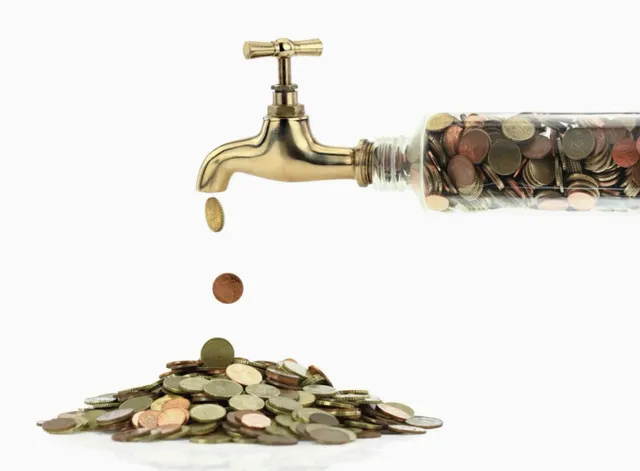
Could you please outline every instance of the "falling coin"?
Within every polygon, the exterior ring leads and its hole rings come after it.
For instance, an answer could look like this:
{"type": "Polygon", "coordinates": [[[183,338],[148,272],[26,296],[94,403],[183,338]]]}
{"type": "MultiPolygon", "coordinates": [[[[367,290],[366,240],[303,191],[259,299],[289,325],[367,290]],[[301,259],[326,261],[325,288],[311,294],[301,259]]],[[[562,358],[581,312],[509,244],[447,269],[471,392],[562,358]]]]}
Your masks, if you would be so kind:
{"type": "Polygon", "coordinates": [[[214,197],[207,198],[205,205],[205,215],[207,223],[210,229],[214,232],[219,232],[223,229],[224,225],[224,212],[221,204],[218,199],[214,197]]]}
{"type": "Polygon", "coordinates": [[[237,275],[230,273],[223,273],[214,280],[213,287],[213,293],[216,299],[222,303],[227,304],[232,304],[239,300],[243,293],[243,282],[237,275]]]}

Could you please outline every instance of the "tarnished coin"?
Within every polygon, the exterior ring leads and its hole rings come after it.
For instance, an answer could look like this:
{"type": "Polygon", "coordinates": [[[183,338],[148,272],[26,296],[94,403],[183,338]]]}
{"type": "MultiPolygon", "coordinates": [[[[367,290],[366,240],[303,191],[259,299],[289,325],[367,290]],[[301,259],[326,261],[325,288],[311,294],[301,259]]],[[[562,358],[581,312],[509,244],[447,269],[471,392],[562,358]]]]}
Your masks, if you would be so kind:
{"type": "Polygon", "coordinates": [[[183,392],[192,393],[202,392],[204,390],[204,386],[211,380],[205,377],[199,376],[195,376],[182,379],[179,384],[180,388],[183,392]]]}
{"type": "Polygon", "coordinates": [[[232,441],[232,437],[218,433],[216,434],[201,436],[197,436],[190,438],[190,443],[203,444],[217,444],[228,443],[232,441]]]}
{"type": "Polygon", "coordinates": [[[274,386],[268,384],[264,384],[254,384],[246,386],[245,391],[249,394],[263,399],[267,399],[273,396],[280,396],[280,390],[274,386]]]}
{"type": "Polygon", "coordinates": [[[180,387],[180,382],[184,379],[182,376],[170,375],[172,376],[165,377],[163,381],[163,388],[168,391],[174,393],[181,393],[184,391],[180,387]]]}
{"type": "Polygon", "coordinates": [[[336,389],[330,386],[324,385],[315,384],[313,385],[304,386],[303,390],[313,394],[317,397],[326,397],[333,396],[337,393],[336,389]]]}
{"type": "Polygon", "coordinates": [[[256,369],[251,366],[242,364],[231,364],[226,369],[226,375],[235,382],[245,386],[259,384],[262,380],[262,374],[256,369]]]}
{"type": "Polygon", "coordinates": [[[157,422],[159,427],[170,425],[179,425],[181,426],[187,422],[189,418],[189,411],[182,409],[174,408],[164,410],[158,415],[157,422]]]}
{"type": "Polygon", "coordinates": [[[281,446],[293,445],[297,444],[298,440],[295,437],[280,435],[261,434],[257,439],[258,442],[264,445],[281,446]]]}
{"type": "Polygon", "coordinates": [[[284,361],[281,366],[287,371],[298,376],[303,379],[306,379],[310,374],[307,368],[293,361],[284,361]]]}
{"type": "Polygon", "coordinates": [[[443,423],[442,420],[436,418],[420,416],[415,416],[405,421],[406,425],[428,429],[433,429],[437,428],[442,427],[443,423]]]}
{"type": "Polygon", "coordinates": [[[135,411],[132,409],[115,409],[99,416],[96,420],[97,424],[101,426],[109,425],[114,424],[121,422],[128,421],[134,415],[135,411]]]}
{"type": "Polygon", "coordinates": [[[541,135],[536,135],[533,140],[526,144],[522,148],[522,153],[526,158],[533,159],[541,159],[547,156],[551,153],[552,147],[551,141],[548,137],[541,135]]]}
{"type": "Polygon", "coordinates": [[[151,429],[131,429],[133,430],[128,430],[116,433],[112,437],[113,441],[124,442],[129,442],[139,438],[148,436],[151,432],[151,429]]]}
{"type": "Polygon", "coordinates": [[[189,400],[183,397],[175,397],[163,403],[161,409],[162,411],[173,408],[177,408],[182,409],[189,410],[191,405],[189,400]]]}
{"type": "Polygon", "coordinates": [[[555,162],[550,158],[545,158],[541,159],[531,160],[527,161],[526,166],[537,183],[541,185],[548,185],[555,181],[556,173],[556,169],[555,162]]]}
{"type": "Polygon", "coordinates": [[[449,158],[451,158],[458,154],[458,147],[460,139],[464,130],[464,128],[458,125],[451,125],[444,131],[442,142],[444,151],[445,151],[449,158]]]}
{"type": "Polygon", "coordinates": [[[518,116],[513,116],[503,121],[502,126],[502,132],[506,138],[517,143],[523,143],[528,141],[534,137],[535,133],[535,127],[533,123],[524,117],[518,116]]]}
{"type": "Polygon", "coordinates": [[[576,160],[584,160],[592,153],[595,147],[595,140],[594,136],[589,129],[579,128],[572,128],[565,133],[562,139],[562,145],[564,153],[569,159],[576,160]]]}
{"type": "Polygon", "coordinates": [[[161,412],[153,410],[149,410],[141,413],[137,418],[137,428],[154,428],[158,426],[158,417],[161,412]]]}
{"type": "Polygon", "coordinates": [[[321,424],[331,426],[339,426],[340,424],[339,420],[334,416],[330,414],[322,413],[314,413],[309,416],[309,422],[312,423],[321,424]]]}
{"type": "Polygon", "coordinates": [[[149,409],[154,400],[152,396],[139,396],[127,400],[120,405],[120,409],[125,409],[129,408],[134,410],[134,412],[140,412],[149,409]]]}
{"type": "Polygon", "coordinates": [[[512,175],[520,167],[522,160],[522,156],[520,148],[513,142],[503,139],[495,142],[489,151],[488,160],[489,165],[494,172],[500,175],[505,176],[512,175]]]}
{"type": "Polygon", "coordinates": [[[243,293],[243,282],[237,275],[230,273],[223,273],[214,280],[213,287],[213,294],[217,300],[225,304],[229,304],[234,303],[239,300],[243,293]]]}
{"type": "Polygon", "coordinates": [[[259,412],[249,413],[242,416],[241,421],[244,426],[254,429],[264,429],[268,427],[271,423],[271,419],[259,412]]]}
{"type": "Polygon", "coordinates": [[[444,113],[441,113],[430,116],[427,120],[426,123],[426,130],[432,132],[438,132],[443,130],[449,126],[453,123],[455,119],[452,115],[444,113]]]}
{"type": "Polygon", "coordinates": [[[422,428],[408,425],[400,424],[392,424],[394,425],[389,425],[388,430],[398,433],[407,434],[425,434],[426,430],[422,428]]]}
{"type": "Polygon", "coordinates": [[[472,129],[464,134],[459,141],[458,153],[465,156],[475,164],[479,164],[483,162],[487,156],[491,142],[489,135],[484,131],[480,129],[472,129]]]}
{"type": "Polygon", "coordinates": [[[193,420],[203,423],[207,423],[214,422],[221,419],[225,417],[226,413],[225,408],[219,405],[215,404],[201,404],[193,407],[190,411],[191,416],[193,420]]]}
{"type": "Polygon", "coordinates": [[[380,438],[382,436],[380,432],[376,430],[364,430],[356,436],[359,439],[380,438]]]}
{"type": "MultiPolygon", "coordinates": [[[[319,443],[326,444],[345,444],[352,441],[351,436],[346,430],[338,428],[324,427],[314,428],[309,431],[309,435],[311,438],[319,443]]],[[[354,433],[352,437],[356,437],[354,433]]]]}
{"type": "Polygon", "coordinates": [[[208,225],[210,229],[214,232],[218,232],[222,230],[224,226],[224,212],[222,206],[217,198],[211,197],[206,200],[205,206],[205,217],[208,225]]]}
{"type": "Polygon", "coordinates": [[[404,421],[412,417],[411,415],[405,411],[400,409],[394,405],[390,405],[387,403],[383,403],[376,406],[381,412],[388,416],[395,419],[404,421]]]}
{"type": "Polygon", "coordinates": [[[456,188],[467,187],[473,184],[477,180],[477,175],[475,167],[469,158],[462,155],[458,155],[450,159],[447,168],[447,174],[456,188]]]}
{"type": "Polygon", "coordinates": [[[629,139],[625,139],[617,142],[611,152],[611,156],[614,162],[621,167],[626,168],[630,168],[637,164],[640,159],[640,154],[637,149],[636,141],[629,139]]]}
{"type": "Polygon", "coordinates": [[[220,338],[212,338],[205,343],[201,350],[201,358],[205,366],[212,368],[225,368],[231,364],[232,364],[234,357],[234,348],[226,339],[220,338]]]}
{"type": "Polygon", "coordinates": [[[264,408],[265,404],[264,400],[259,397],[251,395],[245,394],[240,394],[229,399],[229,406],[237,411],[242,410],[252,410],[256,411],[260,410],[264,408]]]}
{"type": "Polygon", "coordinates": [[[57,418],[43,422],[41,426],[43,430],[49,433],[53,433],[53,434],[66,432],[76,427],[76,421],[71,418],[57,418]]]}

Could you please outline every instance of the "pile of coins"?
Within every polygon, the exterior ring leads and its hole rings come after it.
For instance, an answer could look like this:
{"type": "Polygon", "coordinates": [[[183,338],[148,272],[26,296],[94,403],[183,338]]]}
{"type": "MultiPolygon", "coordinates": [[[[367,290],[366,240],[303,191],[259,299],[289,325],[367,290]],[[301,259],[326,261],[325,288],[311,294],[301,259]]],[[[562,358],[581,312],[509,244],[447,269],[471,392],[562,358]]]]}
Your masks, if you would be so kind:
{"type": "Polygon", "coordinates": [[[168,371],[160,375],[160,379],[151,384],[85,399],[86,408],[61,414],[56,418],[38,423],[47,433],[66,434],[87,431],[112,432],[112,439],[121,442],[140,442],[189,438],[192,443],[204,444],[235,443],[254,443],[266,445],[293,445],[302,439],[324,444],[345,444],[360,439],[379,437],[383,434],[424,434],[426,430],[441,427],[442,421],[430,417],[416,416],[410,407],[400,403],[385,402],[361,389],[337,390],[326,375],[316,366],[304,367],[291,358],[280,362],[256,361],[235,357],[234,347],[224,338],[212,338],[202,347],[200,360],[176,361],[167,364],[168,371]]]}
{"type": "MultiPolygon", "coordinates": [[[[428,118],[426,124],[427,145],[422,168],[422,184],[426,205],[431,209],[442,211],[457,209],[472,211],[508,207],[529,207],[546,210],[617,210],[640,209],[640,123],[637,115],[579,115],[526,113],[507,117],[491,117],[474,114],[457,116],[441,113],[428,118]]],[[[420,166],[410,169],[411,184],[419,185],[421,173],[420,166]]]]}

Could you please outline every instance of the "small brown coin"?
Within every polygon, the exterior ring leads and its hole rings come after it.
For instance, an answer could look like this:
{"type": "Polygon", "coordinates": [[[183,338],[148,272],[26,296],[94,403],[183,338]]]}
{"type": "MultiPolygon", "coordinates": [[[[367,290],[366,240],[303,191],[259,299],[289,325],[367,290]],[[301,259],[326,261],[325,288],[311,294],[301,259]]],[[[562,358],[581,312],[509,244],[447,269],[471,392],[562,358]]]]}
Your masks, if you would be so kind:
{"type": "Polygon", "coordinates": [[[132,418],[135,413],[133,409],[115,409],[104,414],[100,416],[96,419],[96,423],[101,426],[110,425],[122,422],[127,421],[132,418]]]}
{"type": "Polygon", "coordinates": [[[381,437],[381,433],[379,431],[375,430],[364,430],[358,434],[358,438],[361,439],[375,438],[379,438],[381,437]]]}
{"type": "Polygon", "coordinates": [[[216,299],[222,303],[227,304],[234,303],[239,300],[243,293],[243,283],[237,275],[230,273],[223,273],[214,280],[213,287],[213,293],[216,299]]]}
{"type": "Polygon", "coordinates": [[[465,156],[461,155],[457,155],[450,159],[447,168],[447,173],[452,182],[457,188],[470,186],[476,181],[477,175],[475,167],[471,160],[465,156]]]}
{"type": "Polygon", "coordinates": [[[158,426],[158,417],[161,412],[159,411],[149,410],[141,413],[137,420],[138,424],[138,428],[154,428],[158,426]]]}
{"type": "Polygon", "coordinates": [[[379,405],[378,403],[377,408],[385,414],[390,417],[398,420],[407,420],[412,416],[398,407],[384,403],[379,405]]]}
{"type": "Polygon", "coordinates": [[[389,425],[388,429],[391,431],[404,434],[425,434],[427,431],[422,428],[408,425],[400,424],[396,424],[392,425],[389,425]]]}
{"type": "Polygon", "coordinates": [[[450,158],[455,156],[458,152],[458,147],[460,139],[465,128],[457,125],[452,125],[447,128],[443,135],[443,147],[445,151],[450,158]]]}
{"type": "Polygon", "coordinates": [[[595,147],[593,153],[595,155],[599,155],[606,150],[607,142],[607,137],[606,133],[604,129],[592,129],[590,130],[594,137],[595,143],[595,147]]]}
{"type": "Polygon", "coordinates": [[[314,413],[309,416],[309,423],[321,424],[331,426],[338,426],[340,423],[338,419],[334,416],[329,414],[323,413],[314,413]]]}
{"type": "Polygon", "coordinates": [[[472,129],[464,134],[459,141],[458,153],[465,156],[471,160],[474,164],[478,164],[484,161],[487,156],[491,143],[489,135],[484,131],[480,129],[472,129]]]}
{"type": "Polygon", "coordinates": [[[157,423],[159,427],[170,425],[177,425],[181,426],[187,422],[188,418],[188,413],[186,410],[177,408],[170,408],[162,411],[157,418],[157,423]]]}
{"type": "Polygon", "coordinates": [[[71,418],[57,418],[55,419],[49,420],[42,423],[42,429],[49,433],[62,433],[68,431],[76,427],[76,421],[71,418]]]}
{"type": "Polygon", "coordinates": [[[420,416],[414,416],[406,421],[406,425],[428,429],[433,429],[437,428],[442,427],[443,423],[442,420],[436,418],[420,416]]]}
{"type": "Polygon", "coordinates": [[[582,160],[587,158],[595,150],[595,140],[594,136],[589,129],[579,128],[572,128],[566,132],[562,139],[562,145],[564,153],[569,159],[576,160],[582,160]]]}
{"type": "Polygon", "coordinates": [[[242,415],[241,420],[242,424],[247,427],[255,429],[264,429],[268,427],[271,423],[271,419],[263,414],[254,412],[255,413],[249,413],[242,415]]]}
{"type": "Polygon", "coordinates": [[[631,176],[633,181],[636,185],[640,185],[640,163],[634,165],[631,171],[631,176]]]}
{"type": "Polygon", "coordinates": [[[143,437],[150,435],[152,429],[135,429],[131,430],[128,430],[115,433],[112,437],[113,441],[123,442],[127,442],[143,437]]]}
{"type": "Polygon", "coordinates": [[[522,147],[522,153],[526,158],[533,159],[541,159],[549,155],[552,149],[552,145],[551,141],[548,137],[541,135],[536,135],[533,140],[522,147]]]}
{"type": "Polygon", "coordinates": [[[322,427],[314,428],[309,431],[309,436],[313,439],[319,443],[326,444],[345,444],[351,442],[351,437],[347,431],[343,429],[338,428],[322,427]]]}
{"type": "Polygon", "coordinates": [[[224,212],[222,206],[217,198],[211,197],[206,200],[205,206],[205,217],[208,225],[210,229],[214,232],[218,232],[222,230],[224,226],[224,212]]]}
{"type": "Polygon", "coordinates": [[[611,152],[612,160],[619,166],[625,168],[630,168],[637,164],[640,159],[640,154],[637,149],[637,142],[631,139],[624,139],[616,143],[611,152]]]}
{"type": "Polygon", "coordinates": [[[260,384],[262,380],[262,374],[256,369],[251,366],[242,364],[231,364],[226,369],[226,375],[232,380],[244,386],[260,384]]]}
{"type": "Polygon", "coordinates": [[[294,445],[298,443],[298,441],[295,437],[280,435],[275,435],[263,434],[257,437],[258,442],[265,445],[280,446],[294,445]]]}
{"type": "Polygon", "coordinates": [[[189,400],[185,398],[181,397],[177,397],[168,401],[163,404],[161,409],[162,411],[173,408],[184,409],[188,410],[191,405],[189,400]]]}
{"type": "Polygon", "coordinates": [[[495,142],[492,146],[489,152],[488,159],[489,166],[498,174],[503,176],[507,176],[511,175],[518,170],[522,161],[522,156],[520,148],[513,142],[503,139],[495,142]]]}

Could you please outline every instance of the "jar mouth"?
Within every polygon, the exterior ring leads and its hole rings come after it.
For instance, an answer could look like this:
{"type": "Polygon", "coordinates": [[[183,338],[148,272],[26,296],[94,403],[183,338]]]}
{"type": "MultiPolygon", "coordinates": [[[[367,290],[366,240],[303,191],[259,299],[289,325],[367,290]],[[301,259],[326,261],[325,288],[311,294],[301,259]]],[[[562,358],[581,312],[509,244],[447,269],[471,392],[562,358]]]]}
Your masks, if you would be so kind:
{"type": "Polygon", "coordinates": [[[373,144],[373,150],[371,166],[372,172],[372,182],[374,187],[379,190],[403,190],[409,187],[409,181],[411,177],[411,172],[414,167],[415,162],[411,162],[411,157],[409,154],[410,139],[403,136],[377,138],[373,144]]]}

